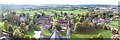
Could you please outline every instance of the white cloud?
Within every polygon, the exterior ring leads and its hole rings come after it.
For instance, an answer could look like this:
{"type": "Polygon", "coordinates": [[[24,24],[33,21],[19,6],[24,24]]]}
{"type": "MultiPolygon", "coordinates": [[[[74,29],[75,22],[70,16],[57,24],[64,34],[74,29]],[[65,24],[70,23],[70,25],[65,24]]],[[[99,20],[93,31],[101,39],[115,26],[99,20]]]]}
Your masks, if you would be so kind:
{"type": "Polygon", "coordinates": [[[120,0],[0,0],[0,4],[106,4],[117,5],[119,1],[120,0]]]}

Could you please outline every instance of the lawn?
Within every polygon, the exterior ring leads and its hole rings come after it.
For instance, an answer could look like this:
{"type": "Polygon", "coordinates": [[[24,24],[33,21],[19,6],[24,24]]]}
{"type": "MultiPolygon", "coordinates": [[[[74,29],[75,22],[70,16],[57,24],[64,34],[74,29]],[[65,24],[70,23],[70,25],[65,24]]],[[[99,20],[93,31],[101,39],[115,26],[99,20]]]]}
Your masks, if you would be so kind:
{"type": "Polygon", "coordinates": [[[38,30],[33,29],[29,30],[27,33],[26,31],[26,35],[31,36],[29,37],[33,37],[35,35],[34,32],[35,31],[40,31],[38,30]]]}
{"type": "Polygon", "coordinates": [[[5,23],[1,22],[0,21],[0,25],[3,25],[5,23]]]}
{"type": "MultiPolygon", "coordinates": [[[[110,32],[112,31],[102,30],[98,30],[96,31],[91,33],[83,34],[71,34],[71,38],[90,38],[94,35],[98,35],[99,33],[103,35],[105,39],[106,38],[110,38],[112,33],[110,32]]],[[[31,37],[35,36],[34,35],[34,31],[39,31],[37,30],[31,29],[33,30],[28,31],[26,34],[31,37]]],[[[50,36],[51,36],[52,32],[50,32],[46,30],[44,32],[45,34],[43,35],[50,36]]],[[[61,36],[65,36],[66,34],[66,32],[61,32],[63,33],[59,35],[61,36]]]]}
{"type": "Polygon", "coordinates": [[[105,39],[106,38],[110,38],[112,33],[111,32],[111,31],[102,30],[98,30],[96,31],[91,33],[83,34],[73,34],[72,33],[71,38],[90,38],[94,35],[98,35],[99,33],[103,35],[105,39]]]}
{"type": "Polygon", "coordinates": [[[44,31],[44,35],[49,36],[51,36],[52,32],[50,32],[46,30],[44,31]]]}
{"type": "Polygon", "coordinates": [[[115,27],[118,27],[120,23],[120,22],[112,22],[114,23],[107,24],[115,27]]]}
{"type": "MultiPolygon", "coordinates": [[[[46,30],[44,31],[44,35],[49,36],[51,36],[53,32],[50,32],[46,30]]],[[[66,32],[60,32],[62,33],[58,35],[62,36],[65,36],[66,34],[66,32]]]]}

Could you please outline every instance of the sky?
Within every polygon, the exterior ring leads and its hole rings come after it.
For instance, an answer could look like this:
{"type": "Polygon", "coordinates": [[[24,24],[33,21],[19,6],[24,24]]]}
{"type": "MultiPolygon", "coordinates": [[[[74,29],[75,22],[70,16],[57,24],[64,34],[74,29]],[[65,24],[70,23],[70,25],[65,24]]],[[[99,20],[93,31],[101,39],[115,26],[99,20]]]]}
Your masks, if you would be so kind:
{"type": "Polygon", "coordinates": [[[30,4],[34,5],[47,4],[69,4],[73,5],[86,4],[107,4],[114,5],[118,5],[119,0],[0,0],[0,4],[21,4],[19,5],[24,4],[30,4]]]}

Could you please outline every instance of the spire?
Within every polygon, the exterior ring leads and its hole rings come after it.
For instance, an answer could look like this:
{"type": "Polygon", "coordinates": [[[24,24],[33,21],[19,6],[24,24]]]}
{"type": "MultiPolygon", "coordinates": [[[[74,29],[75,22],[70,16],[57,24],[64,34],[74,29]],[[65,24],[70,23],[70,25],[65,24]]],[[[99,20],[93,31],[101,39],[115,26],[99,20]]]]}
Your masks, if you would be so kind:
{"type": "Polygon", "coordinates": [[[56,28],[55,28],[53,33],[52,34],[50,38],[50,40],[60,40],[60,37],[58,33],[57,32],[56,28]]]}
{"type": "Polygon", "coordinates": [[[70,36],[70,27],[68,27],[66,36],[70,36]]]}
{"type": "Polygon", "coordinates": [[[42,25],[41,30],[41,34],[39,35],[44,35],[44,25],[42,25]]]}
{"type": "Polygon", "coordinates": [[[44,24],[41,28],[40,26],[41,29],[40,38],[44,38],[44,24]]]}

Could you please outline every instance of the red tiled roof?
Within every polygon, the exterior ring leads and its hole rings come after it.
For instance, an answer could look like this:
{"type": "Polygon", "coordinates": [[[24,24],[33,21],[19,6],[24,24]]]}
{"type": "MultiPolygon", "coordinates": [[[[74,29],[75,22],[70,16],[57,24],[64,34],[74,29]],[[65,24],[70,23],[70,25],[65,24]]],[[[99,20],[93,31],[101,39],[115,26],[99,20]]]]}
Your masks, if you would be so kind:
{"type": "Polygon", "coordinates": [[[62,23],[60,22],[64,23],[68,23],[68,20],[58,20],[58,22],[59,22],[62,23]]]}
{"type": "Polygon", "coordinates": [[[44,25],[44,27],[49,28],[52,26],[50,25],[44,25]]]}
{"type": "Polygon", "coordinates": [[[59,24],[62,26],[69,26],[69,24],[59,24]]]}
{"type": "Polygon", "coordinates": [[[42,17],[46,18],[49,18],[51,16],[48,15],[46,15],[42,17]]]}

